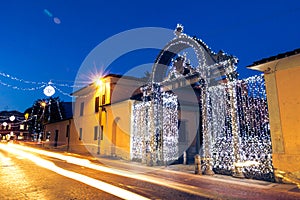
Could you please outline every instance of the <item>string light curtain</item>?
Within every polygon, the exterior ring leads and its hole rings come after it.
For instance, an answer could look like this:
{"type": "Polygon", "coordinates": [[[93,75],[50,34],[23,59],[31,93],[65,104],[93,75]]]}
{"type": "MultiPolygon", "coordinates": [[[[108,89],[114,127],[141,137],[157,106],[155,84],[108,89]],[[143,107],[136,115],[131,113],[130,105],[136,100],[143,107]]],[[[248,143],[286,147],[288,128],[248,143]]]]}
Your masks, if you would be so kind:
{"type": "Polygon", "coordinates": [[[215,172],[220,174],[233,175],[236,154],[239,154],[239,163],[242,167],[243,174],[248,178],[251,178],[270,181],[274,181],[274,178],[272,162],[272,148],[270,134],[269,120],[265,87],[263,74],[260,76],[254,76],[246,79],[233,82],[236,95],[236,104],[234,109],[237,113],[238,139],[238,151],[233,151],[232,128],[230,98],[228,91],[229,89],[229,84],[223,84],[209,88],[210,98],[210,105],[211,115],[209,116],[209,120],[211,129],[210,132],[212,136],[212,143],[211,150],[214,163],[213,167],[215,172]]]}

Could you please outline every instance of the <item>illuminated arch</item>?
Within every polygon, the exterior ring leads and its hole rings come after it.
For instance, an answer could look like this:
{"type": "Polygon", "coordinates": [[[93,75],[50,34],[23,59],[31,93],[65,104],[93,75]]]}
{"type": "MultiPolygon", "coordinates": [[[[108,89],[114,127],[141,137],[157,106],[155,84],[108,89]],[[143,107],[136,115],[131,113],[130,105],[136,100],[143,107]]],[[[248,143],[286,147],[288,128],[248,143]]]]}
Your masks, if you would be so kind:
{"type": "Polygon", "coordinates": [[[212,66],[222,65],[222,69],[217,72],[218,73],[226,76],[226,78],[230,77],[237,78],[236,68],[235,65],[237,62],[237,58],[233,56],[226,54],[222,51],[220,51],[217,53],[213,52],[203,41],[195,37],[191,37],[187,35],[182,33],[183,29],[182,25],[178,25],[174,32],[176,37],[167,44],[165,46],[160,52],[152,68],[151,82],[162,82],[164,79],[169,66],[175,56],[180,52],[186,49],[191,48],[193,49],[197,57],[197,64],[196,68],[198,73],[200,74],[200,78],[205,79],[209,78],[210,70],[214,70],[212,66]],[[224,65],[223,61],[230,61],[229,66],[228,64],[224,65]]]}

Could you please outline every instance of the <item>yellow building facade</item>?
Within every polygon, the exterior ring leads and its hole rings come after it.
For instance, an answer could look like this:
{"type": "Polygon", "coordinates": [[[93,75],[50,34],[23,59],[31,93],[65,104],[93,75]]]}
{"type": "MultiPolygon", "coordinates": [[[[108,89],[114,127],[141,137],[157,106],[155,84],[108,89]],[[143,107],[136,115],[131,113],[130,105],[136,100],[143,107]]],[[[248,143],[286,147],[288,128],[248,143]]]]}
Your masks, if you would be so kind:
{"type": "Polygon", "coordinates": [[[275,174],[278,178],[282,178],[290,182],[294,182],[299,184],[300,174],[300,96],[300,92],[299,88],[300,84],[300,49],[296,50],[265,59],[256,62],[248,68],[264,72],[265,78],[267,96],[269,113],[272,144],[273,165],[275,169],[275,174]]]}
{"type": "Polygon", "coordinates": [[[84,88],[83,88],[71,94],[76,98],[73,111],[73,117],[76,130],[78,134],[78,138],[89,152],[93,155],[110,156],[117,157],[128,160],[130,159],[130,141],[131,119],[131,112],[133,101],[129,99],[136,94],[142,83],[136,80],[116,75],[107,75],[84,88]]]}
{"type": "Polygon", "coordinates": [[[48,124],[45,125],[45,129],[46,137],[49,137],[49,140],[45,140],[44,147],[49,148],[59,148],[59,149],[68,151],[76,153],[88,153],[86,147],[85,149],[84,143],[80,140],[79,139],[75,124],[73,118],[68,119],[48,124]]]}

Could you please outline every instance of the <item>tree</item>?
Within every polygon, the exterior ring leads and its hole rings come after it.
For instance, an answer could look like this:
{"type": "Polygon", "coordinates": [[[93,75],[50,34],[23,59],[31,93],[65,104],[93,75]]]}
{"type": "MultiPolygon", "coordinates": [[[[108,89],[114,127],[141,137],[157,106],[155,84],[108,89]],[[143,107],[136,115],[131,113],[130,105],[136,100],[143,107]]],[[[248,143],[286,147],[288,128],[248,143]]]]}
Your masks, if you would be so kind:
{"type": "Polygon", "coordinates": [[[45,99],[39,99],[34,102],[33,106],[27,109],[24,114],[29,116],[28,117],[29,133],[34,136],[34,139],[36,139],[38,135],[40,140],[41,139],[43,131],[44,131],[44,125],[47,123],[52,123],[64,119],[65,117],[64,107],[62,105],[63,102],[57,97],[54,98],[52,97],[45,99]]]}
{"type": "Polygon", "coordinates": [[[147,83],[150,81],[151,77],[151,73],[149,71],[145,71],[147,72],[144,72],[144,76],[140,78],[141,81],[147,83]]]}

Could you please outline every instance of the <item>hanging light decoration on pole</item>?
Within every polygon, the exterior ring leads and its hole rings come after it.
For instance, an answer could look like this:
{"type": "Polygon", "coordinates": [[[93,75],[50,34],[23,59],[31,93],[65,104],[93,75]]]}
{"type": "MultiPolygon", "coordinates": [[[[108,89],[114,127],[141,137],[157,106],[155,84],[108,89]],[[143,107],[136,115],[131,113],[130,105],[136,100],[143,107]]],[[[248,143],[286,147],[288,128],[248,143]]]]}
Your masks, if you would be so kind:
{"type": "Polygon", "coordinates": [[[13,115],[9,117],[10,121],[14,121],[15,120],[15,116],[13,115]]]}
{"type": "Polygon", "coordinates": [[[55,94],[55,90],[53,86],[52,87],[52,83],[50,80],[48,83],[48,86],[45,87],[43,91],[46,96],[50,97],[54,95],[55,94]]]}

